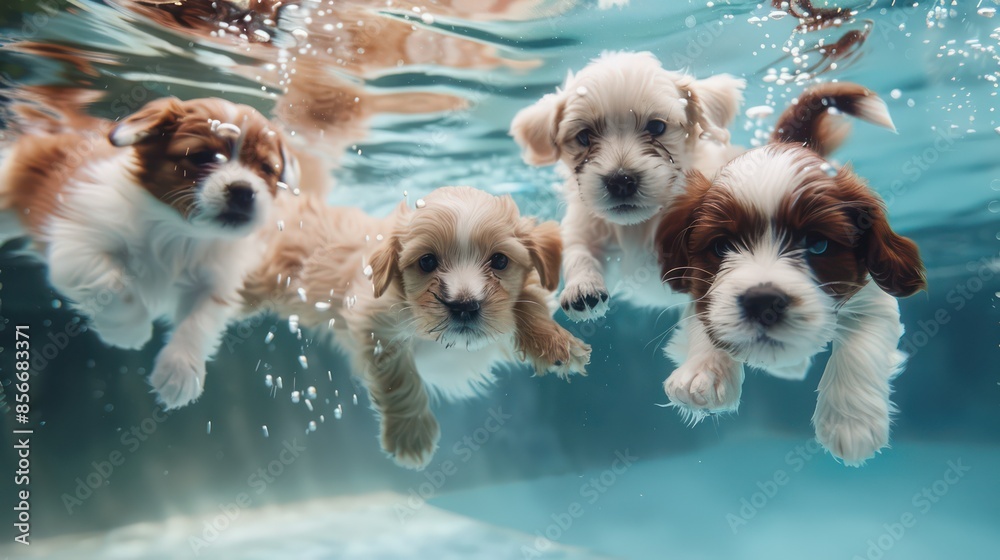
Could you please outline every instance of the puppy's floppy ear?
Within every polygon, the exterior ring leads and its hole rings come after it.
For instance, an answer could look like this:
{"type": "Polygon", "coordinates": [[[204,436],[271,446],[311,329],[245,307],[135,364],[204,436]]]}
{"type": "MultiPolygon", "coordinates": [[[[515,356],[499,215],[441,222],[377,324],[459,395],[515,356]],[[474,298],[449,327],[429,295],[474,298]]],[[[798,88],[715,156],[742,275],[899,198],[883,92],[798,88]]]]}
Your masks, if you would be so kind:
{"type": "Polygon", "coordinates": [[[689,122],[697,124],[719,142],[728,142],[730,137],[727,127],[732,123],[743,101],[743,92],[746,86],[746,81],[727,74],[720,74],[701,80],[681,81],[680,90],[687,95],[688,104],[686,109],[689,122]]]}
{"type": "Polygon", "coordinates": [[[536,225],[534,220],[530,218],[522,218],[521,228],[522,232],[521,237],[522,241],[528,250],[534,267],[538,272],[542,286],[547,290],[554,291],[558,288],[560,276],[559,272],[561,264],[562,240],[558,222],[549,221],[536,225]]]}
{"type": "Polygon", "coordinates": [[[690,291],[690,274],[687,268],[690,264],[689,246],[690,230],[693,223],[695,211],[701,205],[704,195],[712,184],[704,175],[696,171],[690,173],[687,178],[686,190],[661,216],[655,236],[656,244],[661,270],[661,281],[668,283],[674,291],[685,293],[690,291]]]}
{"type": "Polygon", "coordinates": [[[282,160],[282,167],[280,176],[280,180],[291,189],[298,187],[301,179],[301,171],[298,160],[290,148],[286,139],[284,137],[280,143],[282,160]]]}
{"type": "Polygon", "coordinates": [[[916,244],[911,240],[895,233],[890,227],[883,210],[871,213],[872,226],[867,235],[867,251],[866,263],[873,280],[887,293],[896,297],[908,297],[926,288],[925,269],[916,244]]]}
{"type": "Polygon", "coordinates": [[[382,244],[370,257],[370,265],[372,269],[372,280],[375,299],[381,297],[387,290],[394,278],[400,277],[401,273],[398,263],[399,253],[401,248],[397,236],[392,234],[382,244]]]}
{"type": "Polygon", "coordinates": [[[519,111],[513,120],[509,133],[523,150],[522,156],[525,162],[531,165],[539,166],[555,164],[560,155],[560,150],[556,139],[565,104],[565,95],[558,92],[553,94],[547,94],[534,104],[519,111]]]}
{"type": "Polygon", "coordinates": [[[146,104],[143,108],[121,121],[109,134],[109,140],[115,147],[122,147],[134,145],[148,138],[152,137],[157,130],[163,130],[176,122],[177,118],[184,113],[183,105],[177,97],[166,97],[158,99],[146,104]]]}
{"type": "MultiPolygon", "coordinates": [[[[398,222],[394,230],[370,256],[369,263],[372,269],[372,280],[375,299],[381,297],[388,289],[394,279],[402,280],[402,273],[399,267],[399,255],[402,249],[399,232],[400,228],[398,222]]],[[[397,209],[400,221],[408,214],[409,210],[404,201],[397,209]]]]}
{"type": "Polygon", "coordinates": [[[913,241],[894,232],[889,224],[884,202],[876,195],[846,166],[838,172],[837,181],[842,187],[853,193],[857,212],[857,226],[861,234],[860,251],[871,277],[882,290],[895,297],[908,297],[926,288],[925,269],[917,246],[913,241]]]}

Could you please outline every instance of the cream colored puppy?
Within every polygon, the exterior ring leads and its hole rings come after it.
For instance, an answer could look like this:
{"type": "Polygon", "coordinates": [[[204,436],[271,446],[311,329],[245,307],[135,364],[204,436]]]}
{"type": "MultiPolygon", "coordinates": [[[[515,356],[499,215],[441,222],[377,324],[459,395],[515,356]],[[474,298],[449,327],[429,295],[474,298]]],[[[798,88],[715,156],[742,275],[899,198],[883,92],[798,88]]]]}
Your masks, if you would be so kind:
{"type": "Polygon", "coordinates": [[[700,80],[680,72],[666,71],[651,53],[607,52],[576,74],[570,74],[563,87],[520,112],[513,121],[510,133],[524,150],[524,160],[531,165],[548,165],[561,162],[566,181],[564,189],[567,211],[561,225],[565,252],[563,271],[565,285],[559,304],[572,320],[593,320],[606,314],[610,293],[639,305],[662,308],[687,300],[674,295],[660,283],[654,239],[657,213],[685,191],[685,173],[695,169],[709,176],[742,150],[728,144],[729,136],[725,128],[733,119],[741,102],[745,81],[723,74],[700,80]]]}
{"type": "Polygon", "coordinates": [[[305,196],[278,202],[287,227],[270,232],[264,264],[247,282],[244,295],[251,309],[268,308],[283,316],[297,315],[301,325],[333,329],[335,342],[350,357],[355,371],[369,389],[373,406],[381,417],[381,446],[402,466],[421,469],[430,461],[439,437],[439,426],[429,406],[430,391],[452,400],[478,395],[495,381],[493,370],[499,365],[525,359],[541,374],[552,371],[562,378],[574,373],[584,374],[591,349],[553,321],[549,304],[558,282],[561,248],[558,226],[553,221],[537,225],[533,219],[521,217],[513,200],[465,187],[444,187],[433,192],[414,209],[402,205],[386,219],[373,218],[354,208],[325,206],[320,200],[305,196]]]}

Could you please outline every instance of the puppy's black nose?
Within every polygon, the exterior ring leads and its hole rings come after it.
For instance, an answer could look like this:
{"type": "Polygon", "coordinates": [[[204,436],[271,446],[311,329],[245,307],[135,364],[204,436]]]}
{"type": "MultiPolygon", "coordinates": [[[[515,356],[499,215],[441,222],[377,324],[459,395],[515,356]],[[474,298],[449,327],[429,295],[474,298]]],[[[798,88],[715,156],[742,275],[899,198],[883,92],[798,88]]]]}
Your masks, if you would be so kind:
{"type": "Polygon", "coordinates": [[[789,298],[785,293],[769,284],[764,284],[751,288],[739,297],[739,303],[745,317],[764,326],[772,326],[781,320],[789,305],[789,298]]]}
{"type": "Polygon", "coordinates": [[[470,299],[448,301],[445,303],[453,318],[459,320],[467,322],[476,319],[479,315],[481,306],[479,301],[470,299]]]}
{"type": "Polygon", "coordinates": [[[253,213],[255,195],[255,191],[249,184],[241,182],[236,182],[227,186],[226,193],[228,210],[235,212],[249,214],[253,213]]]}
{"type": "Polygon", "coordinates": [[[620,199],[631,197],[637,192],[639,184],[637,176],[633,173],[628,173],[623,169],[619,169],[610,175],[605,176],[604,180],[606,188],[611,197],[620,199]]]}

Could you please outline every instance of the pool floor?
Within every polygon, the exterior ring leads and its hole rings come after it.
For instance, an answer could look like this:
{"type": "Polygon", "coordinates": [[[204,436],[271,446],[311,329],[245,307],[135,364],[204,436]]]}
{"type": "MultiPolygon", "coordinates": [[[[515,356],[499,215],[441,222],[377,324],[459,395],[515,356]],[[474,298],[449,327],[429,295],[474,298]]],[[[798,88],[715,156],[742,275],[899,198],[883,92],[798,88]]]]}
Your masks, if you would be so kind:
{"type": "Polygon", "coordinates": [[[135,524],[95,535],[75,535],[34,542],[29,549],[0,547],[0,558],[147,559],[189,558],[264,559],[282,558],[364,560],[395,559],[551,559],[573,560],[626,559],[879,560],[993,559],[1000,548],[998,521],[1000,448],[901,442],[859,470],[839,465],[812,441],[761,436],[721,442],[696,452],[665,458],[644,459],[625,449],[610,451],[606,468],[567,475],[452,492],[413,506],[408,495],[388,492],[239,510],[228,521],[221,516],[177,517],[164,522],[135,524]]]}

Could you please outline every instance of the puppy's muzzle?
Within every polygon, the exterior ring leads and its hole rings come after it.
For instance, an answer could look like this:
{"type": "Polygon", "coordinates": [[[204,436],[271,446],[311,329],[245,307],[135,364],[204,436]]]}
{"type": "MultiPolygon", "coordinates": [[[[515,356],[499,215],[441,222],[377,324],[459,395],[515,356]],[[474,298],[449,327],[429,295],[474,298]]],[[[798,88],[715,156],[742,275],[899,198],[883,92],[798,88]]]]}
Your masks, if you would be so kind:
{"type": "Polygon", "coordinates": [[[248,183],[241,181],[237,181],[226,186],[226,206],[224,211],[220,213],[219,218],[225,225],[236,226],[242,225],[250,221],[254,216],[256,194],[254,190],[248,183]]]}
{"type": "Polygon", "coordinates": [[[603,178],[606,189],[611,198],[616,199],[626,199],[635,195],[639,188],[639,179],[637,174],[620,168],[612,174],[608,175],[603,178]]]}
{"type": "Polygon", "coordinates": [[[787,312],[790,302],[789,296],[779,289],[770,284],[761,284],[746,291],[738,300],[744,318],[765,327],[770,327],[780,322],[787,312]]]}
{"type": "Polygon", "coordinates": [[[465,323],[469,323],[474,321],[479,318],[481,310],[481,305],[478,300],[470,299],[463,299],[459,300],[448,300],[443,303],[448,309],[452,319],[458,321],[465,323]]]}

